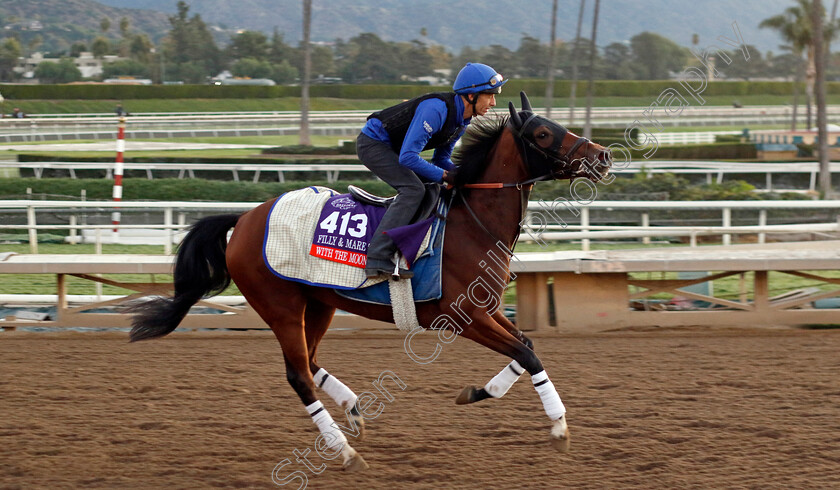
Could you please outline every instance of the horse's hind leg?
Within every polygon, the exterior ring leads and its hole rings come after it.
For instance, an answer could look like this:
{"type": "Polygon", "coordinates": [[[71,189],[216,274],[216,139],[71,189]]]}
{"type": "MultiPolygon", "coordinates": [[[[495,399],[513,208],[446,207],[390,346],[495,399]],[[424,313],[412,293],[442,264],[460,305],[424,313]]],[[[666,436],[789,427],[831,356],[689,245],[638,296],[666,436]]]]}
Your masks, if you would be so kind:
{"type": "MultiPolygon", "coordinates": [[[[468,386],[463,389],[456,399],[456,404],[468,404],[477,402],[489,398],[502,398],[525,371],[516,360],[513,360],[504,368],[482,388],[478,388],[474,386],[468,386]]],[[[493,313],[492,318],[503,328],[510,333],[531,350],[533,350],[533,342],[520,331],[516,327],[511,321],[506,318],[500,309],[493,313]]]]}
{"type": "Polygon", "coordinates": [[[317,364],[317,351],[319,343],[328,329],[335,312],[335,308],[315,299],[309,299],[305,311],[304,323],[309,359],[309,368],[315,384],[327,394],[345,411],[349,423],[355,426],[355,430],[359,432],[355,440],[360,441],[364,439],[364,419],[361,415],[356,405],[357,395],[336,377],[317,364]]]}
{"type": "Polygon", "coordinates": [[[341,455],[344,469],[352,471],[364,469],[368,467],[363,458],[350,446],[344,433],[335,423],[329,413],[315,395],[315,385],[309,368],[310,358],[304,328],[304,315],[307,300],[298,284],[286,281],[266,275],[262,277],[247,277],[251,280],[244,280],[242,275],[236,274],[234,279],[249,302],[273,331],[281,346],[285,358],[287,380],[298,395],[321,434],[315,444],[321,457],[332,459],[341,455]],[[276,299],[283,298],[283,302],[276,299]]]}

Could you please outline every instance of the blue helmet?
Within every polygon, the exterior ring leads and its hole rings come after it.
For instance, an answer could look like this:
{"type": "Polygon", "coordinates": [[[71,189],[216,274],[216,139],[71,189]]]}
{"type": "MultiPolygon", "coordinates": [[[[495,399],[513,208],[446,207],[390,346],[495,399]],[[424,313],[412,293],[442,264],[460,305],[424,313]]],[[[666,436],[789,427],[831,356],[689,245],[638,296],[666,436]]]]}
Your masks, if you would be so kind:
{"type": "Polygon", "coordinates": [[[460,71],[457,76],[453,85],[454,92],[463,95],[477,93],[488,93],[497,94],[501,93],[501,86],[508,82],[498,73],[491,67],[487,65],[479,63],[467,63],[460,71]]]}

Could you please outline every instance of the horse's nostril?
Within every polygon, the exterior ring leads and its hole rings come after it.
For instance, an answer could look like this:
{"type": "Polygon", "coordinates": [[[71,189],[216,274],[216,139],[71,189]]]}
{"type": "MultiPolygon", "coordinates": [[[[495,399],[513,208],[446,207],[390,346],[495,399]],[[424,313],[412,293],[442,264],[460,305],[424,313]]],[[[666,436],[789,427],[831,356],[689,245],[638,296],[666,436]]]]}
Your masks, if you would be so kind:
{"type": "Polygon", "coordinates": [[[598,157],[599,162],[609,164],[613,163],[612,162],[612,158],[611,151],[608,149],[599,152],[598,157]]]}

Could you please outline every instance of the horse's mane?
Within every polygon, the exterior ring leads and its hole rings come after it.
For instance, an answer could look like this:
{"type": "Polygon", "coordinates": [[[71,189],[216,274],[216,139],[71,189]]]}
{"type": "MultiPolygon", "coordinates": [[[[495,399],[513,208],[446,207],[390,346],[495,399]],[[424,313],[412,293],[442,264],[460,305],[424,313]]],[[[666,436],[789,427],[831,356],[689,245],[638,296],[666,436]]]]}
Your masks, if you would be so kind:
{"type": "Polygon", "coordinates": [[[459,184],[474,183],[485,170],[487,157],[506,126],[509,116],[504,115],[491,118],[483,118],[475,119],[468,127],[467,131],[461,139],[462,143],[458,151],[453,155],[453,159],[457,166],[459,184]]]}

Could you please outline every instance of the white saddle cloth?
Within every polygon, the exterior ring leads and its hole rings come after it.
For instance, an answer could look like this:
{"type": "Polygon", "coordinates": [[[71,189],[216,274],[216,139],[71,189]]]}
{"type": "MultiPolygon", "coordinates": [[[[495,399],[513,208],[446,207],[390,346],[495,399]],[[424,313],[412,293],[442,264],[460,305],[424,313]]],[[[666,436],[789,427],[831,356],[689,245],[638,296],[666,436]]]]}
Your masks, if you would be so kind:
{"type": "MultiPolygon", "coordinates": [[[[365,277],[364,269],[320,258],[310,255],[313,238],[322,209],[327,201],[338,193],[326,187],[313,186],[283,194],[278,198],[269,214],[263,251],[266,264],[273,273],[283,278],[311,285],[344,289],[355,289],[374,285],[386,279],[380,278],[370,280],[365,277]]],[[[431,230],[427,234],[418,252],[418,256],[429,246],[431,235],[431,230]]]]}

